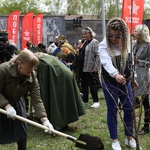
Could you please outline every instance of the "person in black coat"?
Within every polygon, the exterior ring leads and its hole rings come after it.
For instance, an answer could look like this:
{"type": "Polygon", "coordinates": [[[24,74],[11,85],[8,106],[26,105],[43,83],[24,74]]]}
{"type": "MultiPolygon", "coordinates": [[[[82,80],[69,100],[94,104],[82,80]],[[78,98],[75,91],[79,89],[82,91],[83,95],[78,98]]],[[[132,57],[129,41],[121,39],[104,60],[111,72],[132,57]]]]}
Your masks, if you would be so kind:
{"type": "Polygon", "coordinates": [[[2,39],[0,47],[0,63],[2,63],[8,61],[12,58],[13,54],[15,54],[15,53],[18,49],[15,45],[11,44],[10,43],[7,36],[4,36],[2,39]]]}

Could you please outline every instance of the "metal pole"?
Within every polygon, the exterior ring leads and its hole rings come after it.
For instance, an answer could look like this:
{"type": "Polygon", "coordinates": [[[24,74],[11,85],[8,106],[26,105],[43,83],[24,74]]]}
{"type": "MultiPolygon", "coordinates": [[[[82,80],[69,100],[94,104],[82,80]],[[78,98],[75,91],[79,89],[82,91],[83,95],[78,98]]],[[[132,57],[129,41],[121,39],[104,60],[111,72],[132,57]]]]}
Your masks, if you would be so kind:
{"type": "Polygon", "coordinates": [[[119,17],[119,5],[118,7],[119,3],[118,5],[119,1],[120,0],[116,0],[117,12],[117,17],[119,17]]]}
{"type": "Polygon", "coordinates": [[[104,4],[104,0],[101,0],[101,4],[102,14],[102,36],[104,39],[106,32],[105,19],[105,11],[104,4]]]}

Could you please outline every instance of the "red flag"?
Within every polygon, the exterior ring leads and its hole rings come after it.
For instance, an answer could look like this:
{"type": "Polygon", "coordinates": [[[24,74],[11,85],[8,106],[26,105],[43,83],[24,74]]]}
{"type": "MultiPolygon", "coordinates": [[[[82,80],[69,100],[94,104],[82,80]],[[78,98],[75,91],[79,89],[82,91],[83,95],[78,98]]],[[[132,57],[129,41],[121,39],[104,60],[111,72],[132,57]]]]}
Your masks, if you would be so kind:
{"type": "Polygon", "coordinates": [[[40,14],[36,15],[36,16],[33,21],[33,43],[36,45],[38,45],[38,43],[42,42],[42,37],[43,31],[42,33],[43,29],[42,31],[43,27],[43,14],[40,14]]]}
{"type": "Polygon", "coordinates": [[[33,25],[32,27],[33,23],[33,12],[30,12],[26,14],[25,15],[22,20],[22,49],[26,48],[26,45],[27,41],[33,42],[32,41],[32,32],[33,28],[32,30],[33,25]]]}
{"type": "Polygon", "coordinates": [[[144,0],[123,0],[122,13],[122,19],[125,20],[125,21],[127,24],[129,28],[131,34],[135,33],[134,32],[134,27],[139,24],[142,24],[143,17],[144,5],[144,0]]]}
{"type": "Polygon", "coordinates": [[[15,11],[11,13],[8,17],[7,22],[7,26],[8,38],[9,40],[13,40],[15,44],[17,43],[18,39],[18,31],[19,23],[20,15],[20,11],[15,11]]]}

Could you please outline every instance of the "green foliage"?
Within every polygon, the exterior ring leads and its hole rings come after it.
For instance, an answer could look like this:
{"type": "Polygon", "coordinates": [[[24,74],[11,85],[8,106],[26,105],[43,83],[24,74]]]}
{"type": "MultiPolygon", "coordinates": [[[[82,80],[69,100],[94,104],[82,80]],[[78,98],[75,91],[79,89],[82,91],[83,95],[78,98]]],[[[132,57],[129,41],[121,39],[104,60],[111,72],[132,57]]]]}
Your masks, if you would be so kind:
{"type": "MultiPolygon", "coordinates": [[[[20,10],[22,15],[30,11],[34,12],[34,14],[37,14],[41,12],[41,11],[45,11],[43,13],[51,15],[64,15],[68,14],[75,15],[89,15],[94,17],[95,18],[101,18],[101,2],[103,1],[99,0],[82,0],[78,1],[74,0],[39,0],[39,2],[36,1],[38,0],[15,0],[11,1],[9,0],[5,0],[1,3],[0,12],[3,12],[3,14],[9,14],[15,10],[20,10]],[[43,7],[46,6],[45,9],[41,10],[40,8],[41,2],[43,5],[43,7]]],[[[109,19],[113,17],[121,17],[122,5],[122,0],[104,0],[104,5],[105,9],[106,19],[109,19]]],[[[149,8],[150,4],[149,0],[145,0],[144,16],[142,17],[145,19],[150,19],[150,10],[149,8]]]]}
{"type": "Polygon", "coordinates": [[[80,10],[83,10],[83,7],[85,2],[83,0],[79,1],[78,0],[78,4],[76,1],[72,0],[68,0],[67,14],[78,14],[80,10]]]}
{"type": "Polygon", "coordinates": [[[150,2],[146,1],[148,2],[145,2],[145,5],[143,17],[145,19],[150,19],[150,2]]]}
{"type": "Polygon", "coordinates": [[[3,14],[10,14],[12,12],[16,10],[20,10],[21,12],[21,14],[26,14],[26,13],[31,11],[35,13],[33,14],[37,14],[41,12],[38,8],[38,4],[36,0],[20,0],[19,2],[16,0],[11,1],[9,0],[5,0],[2,4],[2,6],[0,8],[0,12],[3,12],[3,14]]]}
{"type": "Polygon", "coordinates": [[[119,0],[107,0],[107,4],[105,6],[106,11],[105,9],[106,17],[108,19],[109,19],[113,17],[121,17],[121,9],[122,3],[119,3],[119,0]]]}
{"type": "Polygon", "coordinates": [[[99,15],[101,10],[100,7],[100,1],[98,0],[92,1],[94,0],[88,0],[84,1],[86,0],[81,0],[77,2],[73,0],[68,0],[67,14],[83,14],[96,15],[98,16],[99,15]]]}

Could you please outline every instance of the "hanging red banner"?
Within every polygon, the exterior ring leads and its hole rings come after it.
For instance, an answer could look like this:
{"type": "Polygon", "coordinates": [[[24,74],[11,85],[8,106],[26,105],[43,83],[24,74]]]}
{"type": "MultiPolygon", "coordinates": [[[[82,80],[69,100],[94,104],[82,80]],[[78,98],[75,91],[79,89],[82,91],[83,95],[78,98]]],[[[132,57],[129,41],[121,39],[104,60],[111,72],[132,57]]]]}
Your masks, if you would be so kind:
{"type": "Polygon", "coordinates": [[[36,16],[33,20],[33,42],[35,45],[39,45],[37,44],[43,41],[42,40],[43,36],[42,38],[43,32],[43,14],[40,14],[36,15],[36,16]]]}
{"type": "Polygon", "coordinates": [[[122,19],[125,20],[125,21],[129,28],[131,34],[135,33],[134,32],[134,27],[139,24],[142,24],[143,18],[144,4],[144,0],[123,0],[122,13],[122,19]]]}
{"type": "Polygon", "coordinates": [[[33,12],[30,12],[26,14],[25,15],[22,20],[22,49],[26,48],[26,44],[28,40],[29,41],[32,42],[32,38],[33,24],[33,12]]]}
{"type": "Polygon", "coordinates": [[[9,40],[13,40],[13,41],[16,45],[18,41],[18,31],[19,23],[20,15],[20,11],[15,11],[11,13],[8,17],[7,22],[7,26],[8,38],[9,40]]]}

